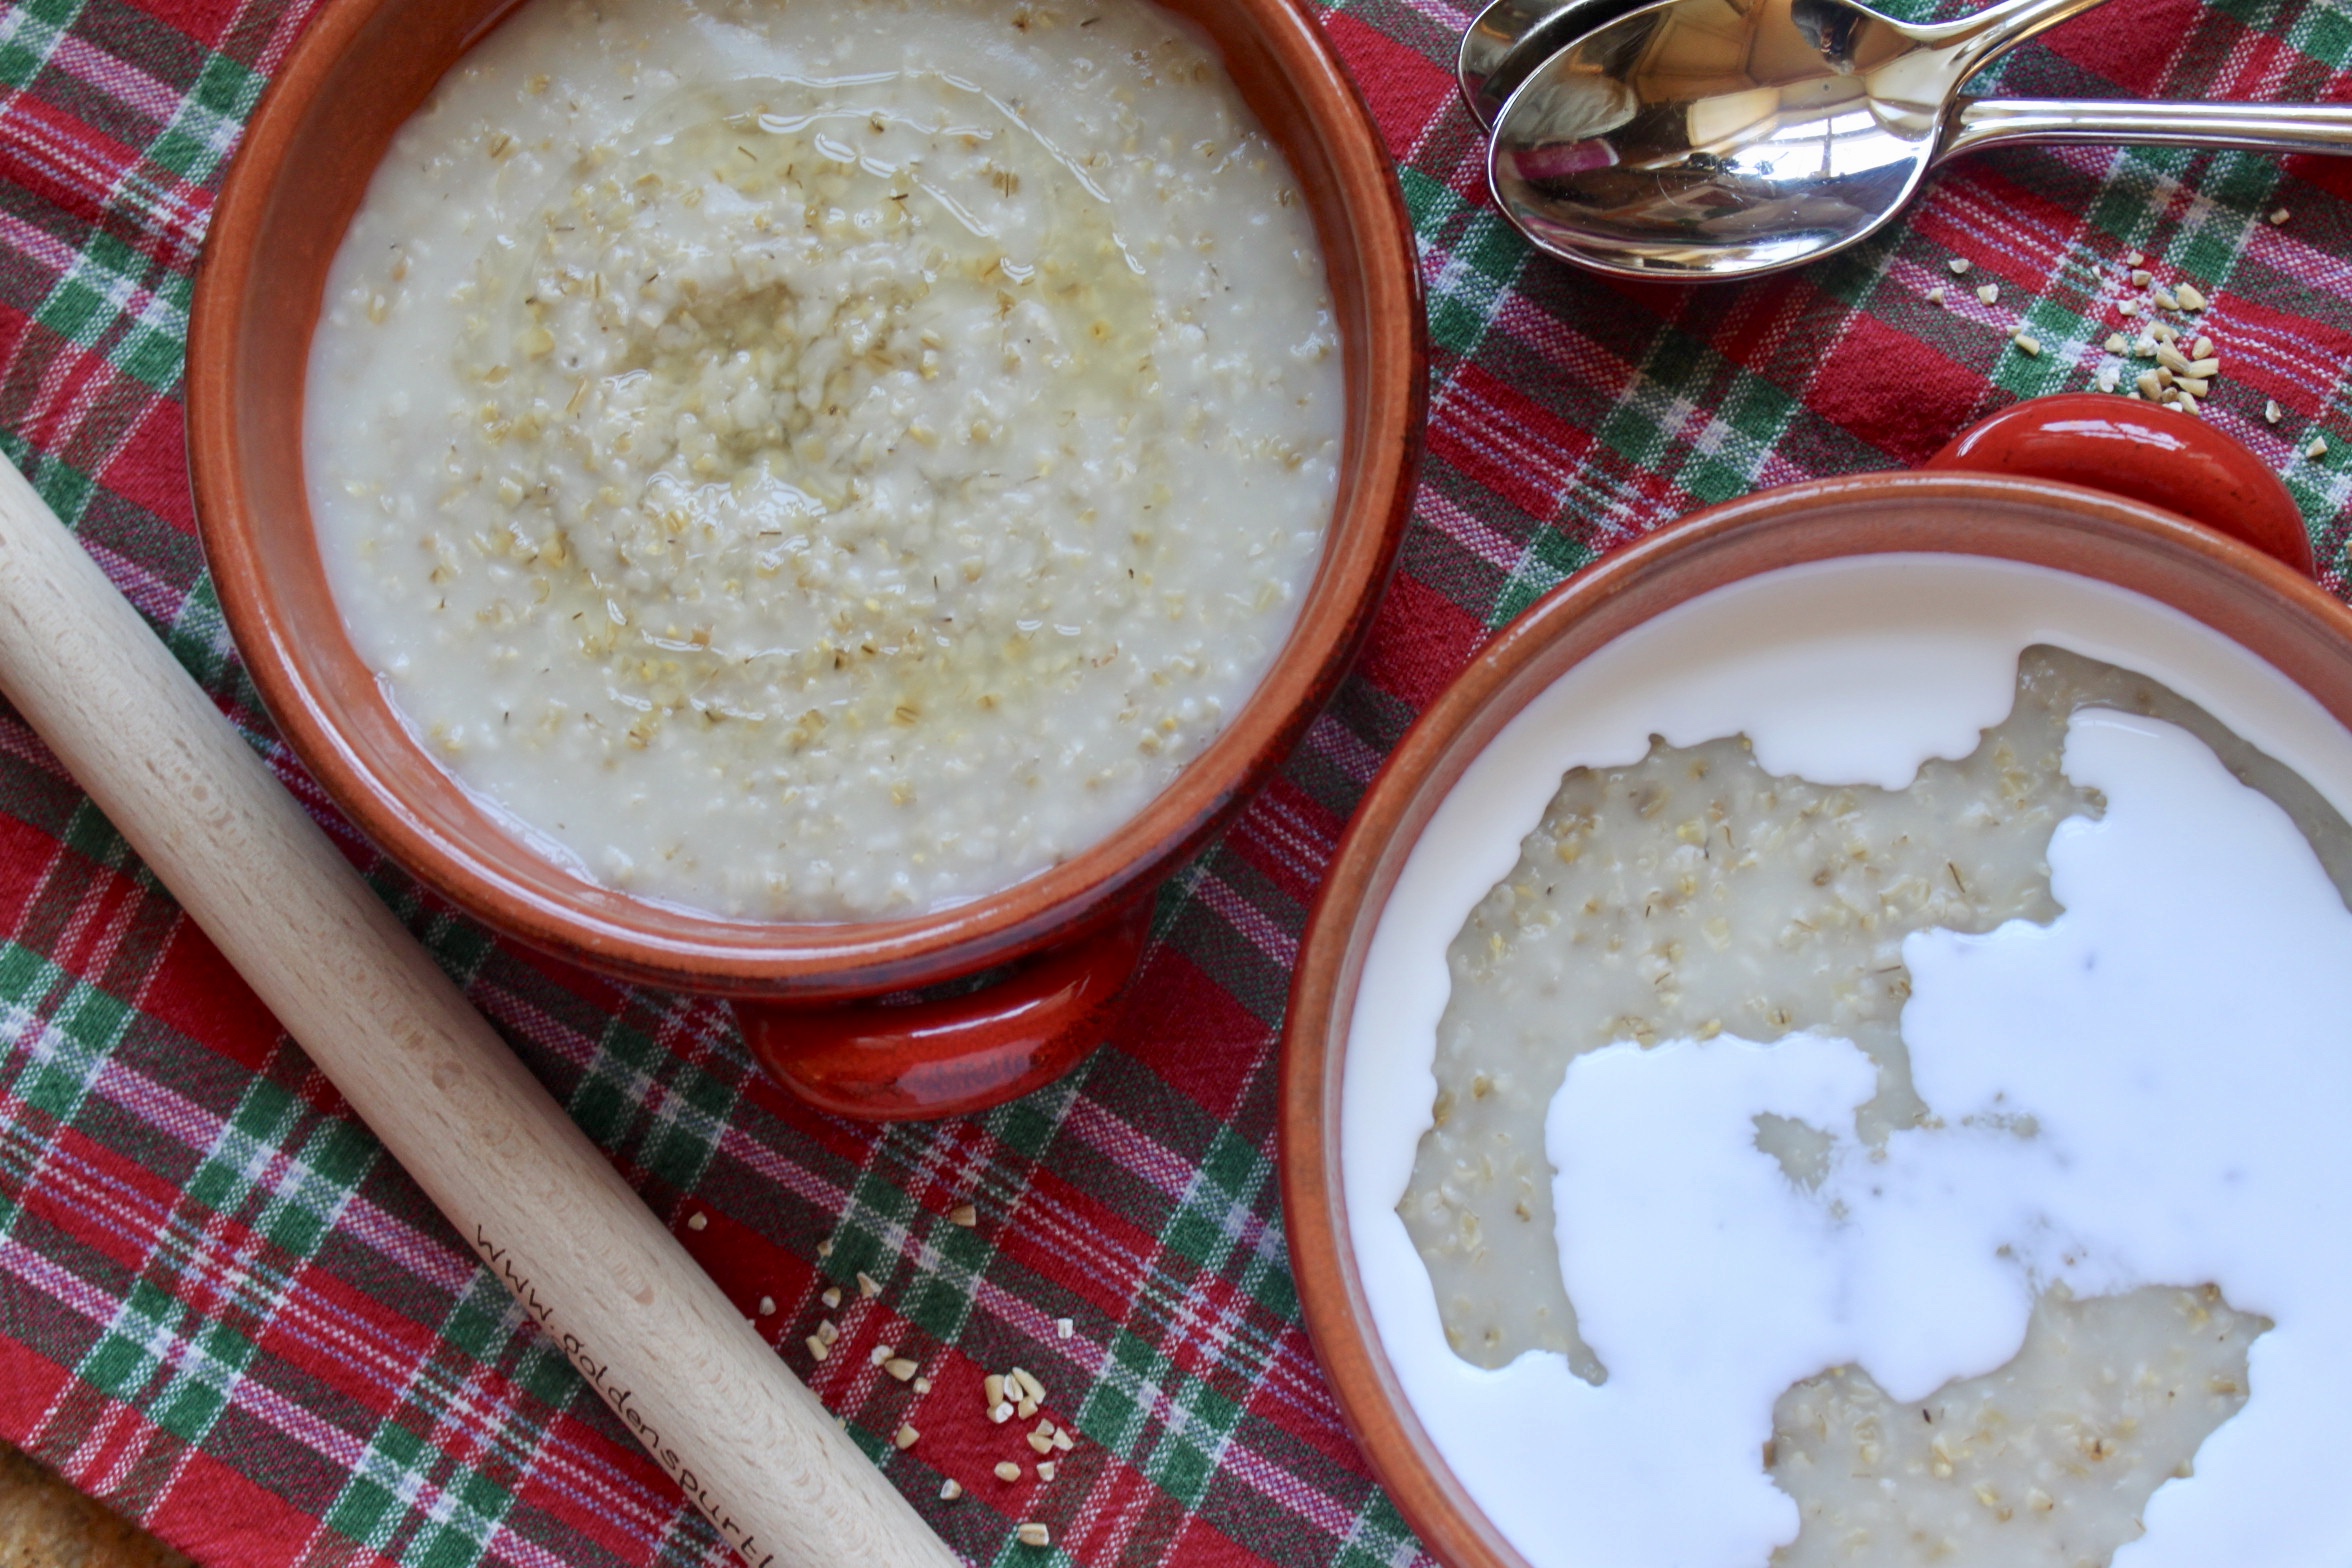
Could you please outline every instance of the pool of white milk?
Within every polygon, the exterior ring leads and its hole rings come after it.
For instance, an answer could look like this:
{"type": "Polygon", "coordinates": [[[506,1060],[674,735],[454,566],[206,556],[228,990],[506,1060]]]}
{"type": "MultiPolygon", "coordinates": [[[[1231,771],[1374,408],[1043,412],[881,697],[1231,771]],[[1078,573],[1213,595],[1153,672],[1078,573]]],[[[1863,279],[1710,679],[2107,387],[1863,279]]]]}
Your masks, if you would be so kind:
{"type": "Polygon", "coordinates": [[[2352,1554],[2352,1507],[2335,1475],[2329,1422],[2352,1395],[2352,1153],[2338,1133],[2352,1107],[2352,1052],[2339,1043],[2352,1006],[2352,914],[2298,827],[2184,730],[2127,712],[2081,711],[2069,723],[2063,767],[2104,809],[2059,823],[2047,849],[2056,916],[1969,935],[1928,928],[1902,943],[1913,989],[1899,1025],[1925,1118],[1868,1144],[1855,1131],[1879,1072],[1853,1042],[1809,1032],[1758,1045],[1729,1034],[1607,1046],[1575,1057],[1546,1119],[1562,1279],[1604,1380],[1587,1382],[1553,1349],[1482,1369],[1450,1349],[1430,1279],[1396,1210],[1432,1116],[1436,1030],[1450,994],[1446,950],[1474,907],[1504,878],[1569,767],[1631,765],[1660,737],[1682,748],[1744,733],[1768,773],[1900,790],[1928,758],[1961,759],[2009,709],[2021,651],[2047,642],[2160,680],[2306,779],[2341,813],[2352,803],[2352,737],[2286,679],[2241,649],[2155,602],[2066,574],[1966,557],[1881,557],[1792,569],[1724,589],[1621,638],[1545,692],[1474,761],[1417,844],[1374,932],[1346,1046],[1341,1154],[1349,1224],[1379,1340],[1424,1428],[1477,1504],[1538,1568],[1759,1568],[1798,1535],[1799,1508],[1768,1471],[1776,1401],[1802,1381],[1850,1365],[1904,1407],[2017,1359],[2037,1303],[2214,1285],[2232,1310],[2270,1320],[2246,1355],[2245,1400],[2148,1499],[2118,1568],[2241,1562],[2319,1568],[2352,1554]],[[1802,1183],[1756,1142],[1760,1114],[1802,1122],[1822,1135],[1817,1180],[1802,1183]]]}

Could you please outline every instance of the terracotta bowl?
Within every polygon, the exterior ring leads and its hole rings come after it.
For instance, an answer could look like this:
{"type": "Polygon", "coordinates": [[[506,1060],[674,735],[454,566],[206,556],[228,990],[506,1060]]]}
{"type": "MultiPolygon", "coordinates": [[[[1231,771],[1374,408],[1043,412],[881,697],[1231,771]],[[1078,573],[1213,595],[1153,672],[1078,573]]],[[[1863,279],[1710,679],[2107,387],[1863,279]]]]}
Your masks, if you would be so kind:
{"type": "Polygon", "coordinates": [[[329,0],[297,44],[251,123],[214,214],[196,293],[189,348],[190,445],[201,533],[229,626],[276,723],[337,804],[391,858],[478,918],[551,953],[623,979],[735,997],[753,1049],[790,1088],[841,1113],[884,1119],[965,1111],[1035,1088],[1091,1051],[1142,951],[1141,917],[1158,882],[1221,825],[1277,764],[1335,686],[1361,641],[1391,569],[1412,493],[1424,400],[1425,334],[1411,231],[1391,164],[1362,101],[1317,29],[1290,0],[1168,0],[1212,38],[1249,103],[1289,157],[1317,225],[1341,326],[1347,397],[1338,500],[1323,560],[1271,673],[1210,748],[1109,840],[1004,892],[931,915],[844,924],[742,923],[657,906],[592,884],[536,855],[496,825],[410,737],[352,647],[329,592],[306,503],[301,456],[303,380],[329,262],[391,136],[462,52],[494,25],[511,0],[329,0]],[[868,999],[1026,960],[1010,977],[953,1001],[886,1007],[868,999]]]}
{"type": "Polygon", "coordinates": [[[2185,613],[2262,658],[2352,728],[2352,613],[2312,581],[2309,544],[2295,507],[2275,475],[2243,447],[2194,420],[2109,396],[2079,394],[2024,402],[1962,436],[1921,471],[1812,482],[1770,490],[1699,512],[1584,571],[1514,621],[1426,711],[1381,772],[1350,825],[1310,922],[1295,977],[1283,1048],[1281,1172],[1289,1246],[1312,1339],[1358,1441],[1408,1521],[1440,1559],[1457,1568],[1525,1568],[1525,1560],[1473,1502],[1411,1409],[1377,1333],[1350,1236],[1341,1160],[1346,1047],[1365,956],[1389,894],[1440,802],[1506,723],[1580,662],[1649,620],[1710,590],[1785,567],[1896,551],[2015,560],[2121,586],[2185,613]]]}

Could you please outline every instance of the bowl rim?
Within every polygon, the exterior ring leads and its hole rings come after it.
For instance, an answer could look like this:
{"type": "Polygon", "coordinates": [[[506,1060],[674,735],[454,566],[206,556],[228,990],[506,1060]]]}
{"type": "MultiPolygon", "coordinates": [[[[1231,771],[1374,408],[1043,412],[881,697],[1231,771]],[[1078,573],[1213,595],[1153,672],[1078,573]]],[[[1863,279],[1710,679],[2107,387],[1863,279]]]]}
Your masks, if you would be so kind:
{"type": "MultiPolygon", "coordinates": [[[[1339,492],[1321,558],[1287,639],[1223,732],[1120,828],[1071,857],[993,894],[915,915],[868,921],[768,922],[723,919],[600,892],[621,914],[592,912],[508,873],[429,821],[338,722],[338,705],[305,671],[297,627],[258,535],[240,441],[238,390],[251,288],[293,145],[354,50],[382,41],[381,29],[433,0],[329,0],[296,42],[256,109],[217,199],[191,306],[187,372],[188,443],[200,538],[230,632],[271,719],[332,802],[382,852],[462,910],[545,951],[613,976],[709,993],[820,1001],[876,994],[975,972],[1102,929],[1224,824],[1281,763],[1337,688],[1365,639],[1396,562],[1415,493],[1426,407],[1427,328],[1413,228],[1396,171],[1362,94],[1300,0],[1173,0],[1172,9],[1236,13],[1301,105],[1297,138],[1279,143],[1296,166],[1305,141],[1333,172],[1328,196],[1311,202],[1340,312],[1363,322],[1344,342],[1346,419],[1339,492]],[[631,924],[629,905],[657,915],[677,933],[631,924]],[[1362,296],[1352,314],[1344,288],[1362,296]]],[[[522,0],[480,0],[458,52],[497,26],[522,0]]],[[[523,848],[560,885],[595,886],[523,848]]]]}
{"type": "Polygon", "coordinates": [[[1301,941],[1281,1048],[1279,1175],[1290,1255],[1307,1333],[1332,1384],[1346,1425],[1409,1525],[1449,1568],[1532,1568],[1472,1500],[1411,1409],[1374,1328],[1349,1238],[1340,1144],[1345,1046],[1363,959],[1387,897],[1434,809],[1496,732],[1569,669],[1637,625],[1712,588],[1787,565],[1903,551],[2020,560],[2123,586],[2177,608],[2265,659],[2352,728],[2352,610],[2277,559],[2169,512],[2074,484],[1947,471],[1885,473],[1793,483],[1701,510],[1584,569],[1516,618],[1428,705],[1381,768],[1343,835],[1301,941]],[[2332,692],[2313,689],[2323,669],[2332,692]]]}

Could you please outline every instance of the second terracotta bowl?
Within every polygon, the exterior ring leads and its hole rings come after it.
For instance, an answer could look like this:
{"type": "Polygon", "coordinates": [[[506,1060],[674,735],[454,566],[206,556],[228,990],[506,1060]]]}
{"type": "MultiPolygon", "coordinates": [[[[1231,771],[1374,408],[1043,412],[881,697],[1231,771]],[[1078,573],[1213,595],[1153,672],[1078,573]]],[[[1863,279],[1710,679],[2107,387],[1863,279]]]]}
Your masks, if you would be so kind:
{"type": "Polygon", "coordinates": [[[2122,587],[2184,614],[2265,661],[2352,729],[2352,613],[2311,580],[2309,540],[2280,481],[2246,449],[2187,418],[2109,396],[2079,395],[2022,403],[1957,440],[1926,471],[1820,481],[1771,490],[1700,512],[1587,569],[1513,622],[1426,711],[1381,772],[1345,835],[1303,941],[1283,1042],[1281,1170],[1288,1240],[1310,1335],[1358,1441],[1414,1530],[1452,1568],[1526,1568],[1526,1561],[1476,1503],[1417,1417],[1378,1333],[1351,1229],[1341,1144],[1351,1025],[1376,928],[1417,843],[1457,782],[1512,719],[1583,662],[1649,622],[1712,591],[1785,568],[1898,552],[2014,561],[2122,587]]]}
{"type": "Polygon", "coordinates": [[[848,924],[752,924],[702,916],[598,887],[532,852],[500,826],[417,745],[352,647],[329,591],[306,503],[301,452],[305,370],[329,264],[389,139],[462,52],[496,22],[511,0],[329,0],[295,48],[251,123],[214,215],[193,309],[188,367],[191,455],[202,537],[231,632],[276,723],[340,808],[394,860],[475,916],[544,950],[619,978],[736,997],[752,1048],[790,1088],[845,1115],[885,1118],[965,1112],[1037,1086],[1090,1051],[1141,953],[1141,914],[1158,883],[1230,815],[1278,763],[1335,686],[1360,643],[1392,566],[1412,492],[1424,397],[1424,331],[1413,239],[1391,163],[1363,103],[1312,20],[1289,0],[1168,0],[1212,39],[1248,102],[1291,161],[1322,241],[1343,346],[1347,406],[1338,498],[1323,559],[1273,670],[1220,737],[1157,798],[1103,843],[998,894],[928,915],[848,924]],[[912,1007],[865,1005],[868,999],[1026,961],[1007,979],[966,996],[912,1007]]]}

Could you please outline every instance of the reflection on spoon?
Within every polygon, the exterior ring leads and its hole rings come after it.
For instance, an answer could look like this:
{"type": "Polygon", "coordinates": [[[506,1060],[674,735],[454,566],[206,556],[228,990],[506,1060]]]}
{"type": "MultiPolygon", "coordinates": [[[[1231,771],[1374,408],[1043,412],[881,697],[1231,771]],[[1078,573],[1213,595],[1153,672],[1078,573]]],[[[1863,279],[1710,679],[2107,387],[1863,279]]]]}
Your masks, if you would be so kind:
{"type": "Polygon", "coordinates": [[[1937,152],[1945,116],[1966,79],[2010,47],[2096,4],[2099,0],[2008,0],[1955,22],[1902,24],[1848,0],[1662,0],[1602,26],[1544,60],[1513,93],[1498,121],[1490,165],[1496,193],[1514,220],[1543,248],[1608,272],[1690,277],[1733,275],[1792,265],[1854,242],[1886,220],[1915,189],[1937,152]]]}
{"type": "Polygon", "coordinates": [[[1553,53],[1582,36],[1637,10],[1650,0],[1492,0],[1464,33],[1457,57],[1457,77],[1465,102],[1483,129],[1492,130],[1512,92],[1553,53]]]}
{"type": "Polygon", "coordinates": [[[1958,87],[1998,54],[2099,0],[2009,0],[1956,22],[1929,26],[1898,23],[1849,0],[1661,0],[1601,27],[1541,61],[1512,95],[1497,122],[1489,174],[1505,215],[1545,251],[1606,274],[1696,281],[1747,276],[1796,266],[1855,244],[1896,217],[1934,164],[1963,152],[2005,143],[2115,143],[2342,153],[2352,150],[2352,106],[1964,99],[1958,87]]]}

